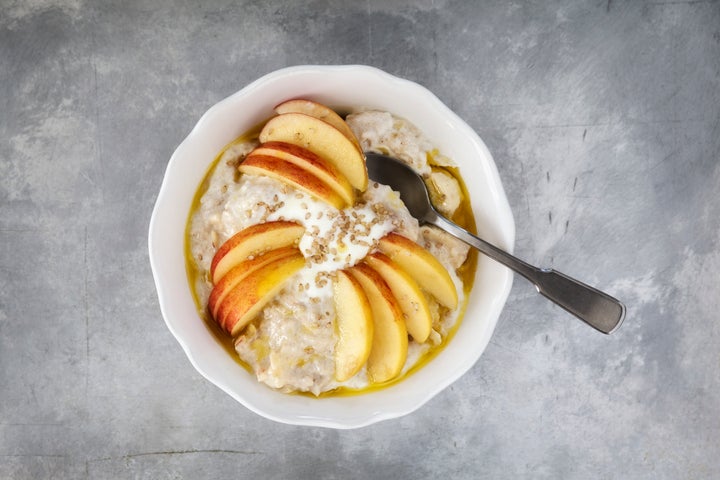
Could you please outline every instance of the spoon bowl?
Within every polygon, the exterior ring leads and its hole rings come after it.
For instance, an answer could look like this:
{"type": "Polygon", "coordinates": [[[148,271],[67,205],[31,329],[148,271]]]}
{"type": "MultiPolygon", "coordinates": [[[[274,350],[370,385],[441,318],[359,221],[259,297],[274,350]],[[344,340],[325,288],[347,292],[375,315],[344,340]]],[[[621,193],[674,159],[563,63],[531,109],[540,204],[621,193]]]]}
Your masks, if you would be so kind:
{"type": "Polygon", "coordinates": [[[610,334],[617,330],[624,319],[626,308],[621,302],[607,294],[555,270],[539,268],[531,265],[478,237],[452,222],[439,213],[431,203],[426,184],[422,178],[404,163],[392,157],[372,152],[365,152],[369,179],[389,186],[398,193],[411,214],[422,224],[429,224],[440,228],[516,272],[534,284],[538,292],[592,327],[605,334],[610,334]]]}

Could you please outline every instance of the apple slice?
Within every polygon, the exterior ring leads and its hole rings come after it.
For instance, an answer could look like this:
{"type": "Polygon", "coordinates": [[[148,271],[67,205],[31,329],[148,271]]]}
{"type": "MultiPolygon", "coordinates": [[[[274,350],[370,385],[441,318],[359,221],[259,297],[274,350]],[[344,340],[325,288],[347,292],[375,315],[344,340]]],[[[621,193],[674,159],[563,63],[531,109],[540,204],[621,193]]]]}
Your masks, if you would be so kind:
{"type": "Polygon", "coordinates": [[[234,337],[280,292],[289,278],[305,266],[305,260],[302,254],[299,250],[289,256],[276,259],[256,269],[243,278],[224,298],[219,305],[216,320],[220,326],[234,337]]]}
{"type": "Polygon", "coordinates": [[[335,349],[335,379],[341,382],[349,379],[357,373],[367,361],[372,347],[373,329],[372,310],[368,299],[360,283],[352,276],[345,271],[339,270],[333,286],[334,301],[336,312],[336,329],[338,337],[335,349]]]}
{"type": "Polygon", "coordinates": [[[213,284],[217,284],[223,276],[235,266],[252,255],[256,255],[274,249],[297,244],[304,233],[304,227],[294,222],[284,221],[276,221],[257,224],[244,229],[234,235],[223,244],[216,252],[211,263],[210,272],[213,284]]]}
{"type": "Polygon", "coordinates": [[[378,273],[367,265],[361,263],[354,266],[348,270],[360,283],[368,298],[371,308],[374,326],[373,331],[373,343],[367,363],[368,376],[374,383],[381,383],[395,378],[400,372],[407,358],[408,340],[406,327],[402,316],[402,312],[390,288],[378,273]]]}
{"type": "Polygon", "coordinates": [[[331,164],[327,162],[312,152],[302,147],[282,142],[269,142],[262,144],[248,155],[249,158],[255,155],[259,155],[276,157],[294,164],[312,174],[325,183],[342,198],[347,205],[353,205],[355,200],[353,188],[342,174],[331,164]]]}
{"type": "Polygon", "coordinates": [[[268,251],[268,252],[240,262],[240,263],[227,272],[213,288],[208,299],[208,309],[213,319],[217,318],[218,309],[220,304],[229,292],[248,275],[257,269],[275,260],[293,255],[298,252],[298,248],[294,246],[287,246],[268,251]]]}
{"type": "Polygon", "coordinates": [[[451,309],[457,308],[458,297],[455,285],[446,269],[431,253],[413,241],[396,233],[392,232],[379,240],[379,249],[408,273],[418,284],[422,288],[431,294],[441,304],[451,309]]]}
{"type": "Polygon", "coordinates": [[[361,191],[367,189],[368,179],[364,156],[341,132],[331,125],[312,116],[301,113],[286,113],[272,118],[266,123],[259,136],[260,143],[279,141],[294,144],[308,149],[335,166],[347,179],[351,185],[361,191]]]}
{"type": "Polygon", "coordinates": [[[267,176],[283,182],[328,203],[338,209],[342,209],[347,205],[344,199],[327,184],[308,171],[292,163],[274,156],[254,155],[248,157],[239,165],[238,169],[241,173],[267,176]]]}
{"type": "Polygon", "coordinates": [[[426,341],[430,333],[432,325],[432,318],[426,298],[417,283],[400,266],[385,255],[379,252],[375,252],[366,256],[364,261],[380,274],[387,283],[401,308],[408,332],[417,342],[422,343],[426,341]]]}
{"type": "Polygon", "coordinates": [[[312,116],[332,125],[354,144],[359,151],[362,151],[359,142],[357,138],[343,118],[330,108],[322,104],[305,99],[293,99],[284,102],[274,108],[275,112],[279,114],[292,113],[301,113],[312,116]]]}

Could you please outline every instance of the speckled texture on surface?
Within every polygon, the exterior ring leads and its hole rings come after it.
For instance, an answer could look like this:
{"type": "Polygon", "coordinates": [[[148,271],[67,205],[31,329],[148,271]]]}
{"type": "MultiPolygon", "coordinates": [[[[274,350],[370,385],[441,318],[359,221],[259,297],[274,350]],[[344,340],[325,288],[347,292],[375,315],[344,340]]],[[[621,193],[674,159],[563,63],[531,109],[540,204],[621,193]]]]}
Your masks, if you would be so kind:
{"type": "Polygon", "coordinates": [[[308,2],[301,7],[284,2],[109,2],[0,0],[0,479],[9,478],[501,478],[628,478],[637,479],[720,478],[720,7],[718,1],[624,1],[480,2],[460,1],[308,2]],[[293,64],[369,64],[427,86],[479,133],[494,155],[518,226],[515,253],[533,263],[557,268],[609,291],[628,303],[627,321],[615,336],[603,337],[536,295],[530,286],[518,278],[487,351],[471,371],[413,415],[352,431],[291,427],[267,421],[246,410],[195,372],[161,319],[147,256],[147,227],[169,155],[208,107],[265,73],[293,64]]]}

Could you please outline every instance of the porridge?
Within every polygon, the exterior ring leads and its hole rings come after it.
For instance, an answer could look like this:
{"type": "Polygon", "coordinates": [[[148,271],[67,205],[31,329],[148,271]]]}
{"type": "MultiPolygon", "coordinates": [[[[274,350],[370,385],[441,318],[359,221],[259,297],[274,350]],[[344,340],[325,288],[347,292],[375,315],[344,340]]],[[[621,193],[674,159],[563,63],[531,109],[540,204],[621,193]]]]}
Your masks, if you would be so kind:
{"type": "MultiPolygon", "coordinates": [[[[200,312],[227,342],[231,337],[233,354],[264,384],[284,392],[307,392],[318,395],[328,392],[355,391],[397,380],[424,363],[446,343],[460,320],[474,275],[475,257],[466,245],[432,226],[419,226],[392,188],[358,177],[350,164],[327,170],[320,155],[303,153],[283,142],[283,124],[270,129],[271,119],[260,134],[252,133],[235,140],[220,153],[199,189],[188,221],[187,242],[189,276],[200,312]],[[394,252],[408,248],[442,275],[455,298],[424,288],[418,272],[403,271],[401,255],[393,257],[394,252]],[[400,297],[392,281],[410,282],[412,302],[400,297]],[[341,375],[340,350],[354,349],[347,357],[353,366],[341,375]],[[426,322],[416,325],[406,309],[421,308],[426,322]],[[286,166],[292,156],[304,156],[310,166],[286,166]],[[383,307],[377,298],[390,288],[395,299],[383,307]],[[397,322],[382,323],[378,316],[384,307],[397,322]],[[244,248],[242,263],[225,261],[244,248]],[[375,325],[362,325],[362,321],[363,312],[375,325]],[[382,369],[394,361],[391,374],[382,369]],[[349,325],[347,329],[342,317],[350,316],[349,325]],[[250,247],[252,240],[262,247],[250,247]]],[[[433,202],[444,215],[469,228],[474,226],[466,191],[452,162],[441,155],[413,125],[384,111],[358,111],[345,117],[351,133],[344,133],[358,151],[376,151],[398,157],[422,175],[430,187],[433,202]]],[[[309,150],[324,148],[318,139],[309,150]]],[[[295,114],[279,111],[279,117],[295,114]]]]}

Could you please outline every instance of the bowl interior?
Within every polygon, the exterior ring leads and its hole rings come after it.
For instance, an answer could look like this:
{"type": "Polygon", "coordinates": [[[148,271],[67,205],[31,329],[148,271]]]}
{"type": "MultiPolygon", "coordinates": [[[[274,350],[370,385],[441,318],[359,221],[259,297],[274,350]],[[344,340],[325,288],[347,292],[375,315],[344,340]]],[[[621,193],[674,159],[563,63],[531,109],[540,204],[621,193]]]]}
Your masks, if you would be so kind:
{"type": "Polygon", "coordinates": [[[514,240],[514,222],[492,156],[475,132],[425,88],[370,67],[358,66],[303,66],[279,70],[263,77],[212,107],[201,119],[171,157],[150,223],[149,252],[161,308],[166,324],[181,345],[194,367],[209,380],[251,410],[268,418],[285,423],[340,428],[354,428],[412,412],[462,375],[477,361],[488,342],[511,287],[512,273],[483,256],[479,258],[475,283],[462,324],[450,343],[426,366],[393,386],[361,395],[316,398],[278,393],[259,383],[235,362],[217,342],[197,314],[185,271],[184,230],[194,193],[215,156],[226,144],[271,115],[273,107],[284,100],[295,97],[309,98],[336,108],[367,107],[389,111],[414,123],[441,152],[456,161],[468,187],[480,235],[501,247],[511,251],[514,240]]]}

